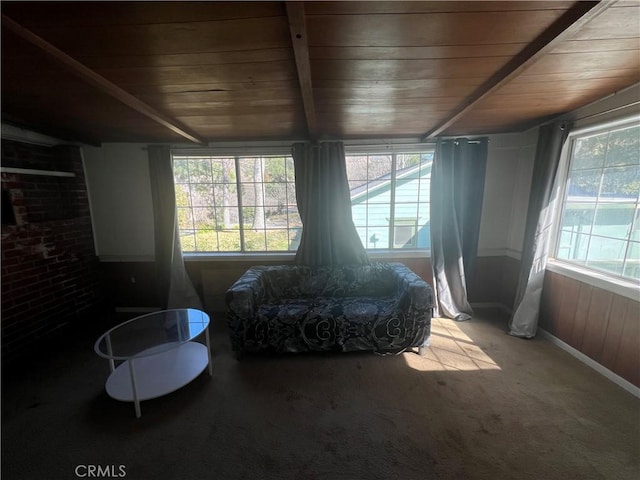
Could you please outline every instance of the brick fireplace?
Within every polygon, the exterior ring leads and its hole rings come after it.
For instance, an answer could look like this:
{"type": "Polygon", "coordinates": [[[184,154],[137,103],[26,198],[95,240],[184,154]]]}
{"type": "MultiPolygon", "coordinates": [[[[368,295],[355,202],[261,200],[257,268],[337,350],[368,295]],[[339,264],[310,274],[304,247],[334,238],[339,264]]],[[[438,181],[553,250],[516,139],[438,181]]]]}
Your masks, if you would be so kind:
{"type": "Polygon", "coordinates": [[[95,254],[90,212],[80,149],[74,146],[57,146],[49,147],[4,140],[2,144],[2,228],[1,232],[2,278],[2,360],[14,359],[56,330],[89,314],[101,302],[99,264],[95,254]]]}

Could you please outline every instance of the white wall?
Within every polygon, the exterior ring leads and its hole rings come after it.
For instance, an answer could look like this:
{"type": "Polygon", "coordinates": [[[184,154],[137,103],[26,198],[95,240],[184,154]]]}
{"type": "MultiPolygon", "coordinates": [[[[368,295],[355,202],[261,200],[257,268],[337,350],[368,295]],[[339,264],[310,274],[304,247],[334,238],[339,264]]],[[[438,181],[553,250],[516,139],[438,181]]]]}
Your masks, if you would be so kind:
{"type": "MultiPolygon", "coordinates": [[[[102,147],[82,147],[92,215],[97,255],[104,261],[139,261],[152,260],[154,255],[154,243],[153,216],[146,144],[103,144],[102,147]]],[[[495,135],[490,137],[482,219],[479,243],[479,255],[496,255],[513,254],[517,256],[521,249],[533,160],[537,135],[537,128],[526,133],[495,135]]]]}
{"type": "Polygon", "coordinates": [[[518,257],[522,246],[535,148],[537,140],[537,128],[527,132],[511,134],[491,135],[489,144],[482,216],[478,249],[481,256],[510,255],[518,257]]]}
{"type": "Polygon", "coordinates": [[[154,256],[154,229],[151,193],[146,145],[138,144],[103,144],[102,147],[83,146],[83,156],[93,224],[96,252],[101,260],[136,261],[152,260],[154,256]]]}

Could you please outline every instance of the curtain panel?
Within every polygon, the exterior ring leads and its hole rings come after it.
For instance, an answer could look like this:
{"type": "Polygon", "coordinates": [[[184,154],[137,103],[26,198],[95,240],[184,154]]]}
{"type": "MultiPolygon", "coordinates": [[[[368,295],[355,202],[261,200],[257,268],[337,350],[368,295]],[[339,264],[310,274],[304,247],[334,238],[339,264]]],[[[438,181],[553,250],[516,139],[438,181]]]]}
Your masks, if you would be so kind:
{"type": "Polygon", "coordinates": [[[295,260],[297,264],[314,266],[356,264],[368,263],[368,257],[353,223],[349,185],[347,177],[343,142],[323,142],[318,144],[298,143],[293,145],[292,152],[294,161],[297,204],[303,226],[301,239],[295,260]]]}
{"type": "Polygon", "coordinates": [[[477,251],[483,199],[488,146],[488,138],[471,141],[463,138],[452,140],[438,140],[433,164],[431,182],[431,253],[439,314],[458,321],[470,320],[473,311],[467,297],[468,281],[472,276],[477,251]]]}
{"type": "Polygon", "coordinates": [[[522,252],[521,267],[518,286],[508,333],[514,336],[525,338],[532,338],[536,335],[542,291],[553,226],[561,187],[557,181],[558,167],[570,128],[567,123],[556,123],[540,127],[533,171],[522,252]]]}
{"type": "Polygon", "coordinates": [[[164,309],[187,308],[193,308],[202,309],[202,303],[186,271],[182,254],[177,219],[177,213],[175,199],[175,189],[170,148],[165,146],[148,146],[148,157],[154,220],[155,248],[155,254],[158,277],[158,298],[164,309]]]}

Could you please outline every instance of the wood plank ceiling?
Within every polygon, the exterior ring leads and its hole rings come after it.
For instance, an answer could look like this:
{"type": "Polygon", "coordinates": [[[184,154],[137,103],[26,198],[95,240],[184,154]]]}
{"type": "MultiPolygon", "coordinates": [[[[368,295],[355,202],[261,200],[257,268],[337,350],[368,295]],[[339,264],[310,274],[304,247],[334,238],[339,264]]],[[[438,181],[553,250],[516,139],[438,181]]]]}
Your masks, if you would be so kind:
{"type": "Polygon", "coordinates": [[[425,140],[438,135],[467,135],[519,131],[640,82],[640,2],[499,1],[395,2],[2,2],[2,121],[60,137],[96,143],[128,141],[213,143],[221,141],[419,137],[425,140]]]}

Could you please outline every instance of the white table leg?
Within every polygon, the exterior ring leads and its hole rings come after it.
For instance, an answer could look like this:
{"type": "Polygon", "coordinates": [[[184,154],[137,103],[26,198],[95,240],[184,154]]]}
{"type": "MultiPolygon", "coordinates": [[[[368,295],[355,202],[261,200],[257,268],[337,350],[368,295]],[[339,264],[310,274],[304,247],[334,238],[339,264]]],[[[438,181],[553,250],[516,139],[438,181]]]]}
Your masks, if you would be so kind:
{"type": "Polygon", "coordinates": [[[213,374],[212,367],[212,362],[211,349],[210,340],[209,329],[208,325],[205,331],[206,345],[207,349],[208,359],[208,367],[210,376],[214,375],[213,374]]]}
{"type": "MultiPolygon", "coordinates": [[[[111,342],[110,335],[107,335],[106,338],[107,354],[108,352],[109,357],[113,356],[112,346],[111,342]]],[[[115,363],[113,359],[113,358],[109,358],[110,371],[113,372],[115,369],[115,363]]]]}
{"type": "Polygon", "coordinates": [[[128,360],[130,376],[131,380],[133,397],[134,403],[135,408],[136,418],[141,418],[141,413],[140,400],[139,402],[136,386],[134,367],[134,363],[133,359],[128,360]]]}

